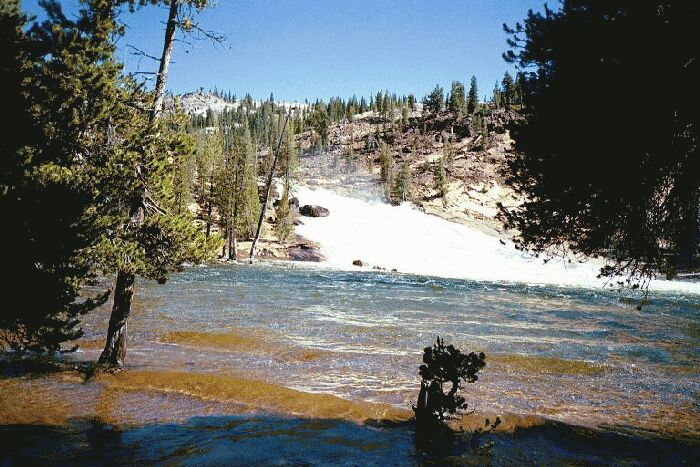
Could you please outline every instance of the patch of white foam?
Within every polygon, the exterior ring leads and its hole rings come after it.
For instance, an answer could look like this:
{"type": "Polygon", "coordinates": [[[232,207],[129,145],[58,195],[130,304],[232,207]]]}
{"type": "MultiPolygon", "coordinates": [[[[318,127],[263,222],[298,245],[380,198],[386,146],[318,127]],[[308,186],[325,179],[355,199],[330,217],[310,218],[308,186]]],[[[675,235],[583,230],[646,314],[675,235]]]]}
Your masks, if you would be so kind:
{"type": "MultiPolygon", "coordinates": [[[[319,243],[329,266],[345,269],[353,269],[352,262],[359,259],[366,264],[406,273],[452,278],[594,288],[604,287],[604,281],[596,277],[603,262],[570,263],[556,258],[546,263],[516,250],[510,241],[503,245],[497,238],[475,229],[426,214],[405,203],[399,206],[392,206],[380,201],[367,201],[344,196],[328,189],[300,186],[295,190],[301,204],[321,205],[331,211],[328,217],[314,218],[302,217],[303,224],[295,229],[299,235],[319,243]]],[[[700,284],[676,281],[652,281],[650,289],[700,293],[700,284]]]]}

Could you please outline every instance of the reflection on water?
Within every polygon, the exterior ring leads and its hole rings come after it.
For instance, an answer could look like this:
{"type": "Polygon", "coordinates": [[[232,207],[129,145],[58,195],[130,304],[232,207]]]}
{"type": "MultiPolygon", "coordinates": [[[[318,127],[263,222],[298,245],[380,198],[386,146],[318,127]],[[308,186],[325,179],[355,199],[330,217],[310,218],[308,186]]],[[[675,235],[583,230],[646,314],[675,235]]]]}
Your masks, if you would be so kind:
{"type": "MultiPolygon", "coordinates": [[[[193,437],[186,457],[196,464],[198,450],[217,452],[222,433],[203,435],[201,430],[211,419],[189,420],[198,415],[236,416],[252,412],[361,422],[367,419],[406,420],[419,383],[417,371],[423,347],[434,342],[436,333],[463,349],[485,351],[488,363],[478,383],[468,386],[467,400],[478,412],[464,425],[466,429],[486,416],[512,414],[509,430],[528,425],[529,443],[553,429],[548,423],[538,433],[531,427],[545,419],[590,427],[604,426],[640,437],[653,433],[695,443],[700,437],[700,351],[697,338],[700,321],[697,295],[658,293],[639,311],[612,292],[453,280],[392,274],[335,271],[276,265],[198,267],[186,270],[164,285],[139,284],[136,297],[138,311],[130,322],[128,373],[101,376],[85,383],[78,374],[63,373],[34,378],[0,380],[0,423],[60,424],[75,417],[89,417],[103,423],[133,427],[117,433],[120,441],[170,433],[167,444],[183,436],[193,437]]],[[[406,428],[361,427],[336,420],[311,438],[325,458],[350,449],[363,459],[352,437],[368,450],[372,440],[403,446],[411,443],[406,428]],[[333,443],[333,429],[346,432],[333,443]]],[[[97,360],[108,319],[108,309],[87,315],[85,346],[69,360],[97,360]]],[[[236,418],[245,430],[259,430],[260,439],[273,439],[264,418],[236,418]]],[[[138,454],[168,462],[158,452],[138,454]]],[[[280,436],[279,445],[297,438],[280,436]]]]}

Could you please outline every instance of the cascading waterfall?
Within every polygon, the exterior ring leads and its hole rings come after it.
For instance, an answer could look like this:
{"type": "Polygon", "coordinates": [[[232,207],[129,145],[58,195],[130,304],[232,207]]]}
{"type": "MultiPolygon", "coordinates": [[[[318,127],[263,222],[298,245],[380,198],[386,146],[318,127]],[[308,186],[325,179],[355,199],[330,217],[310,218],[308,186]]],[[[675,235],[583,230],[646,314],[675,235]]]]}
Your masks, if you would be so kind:
{"type": "MultiPolygon", "coordinates": [[[[392,206],[377,199],[369,200],[343,195],[326,188],[302,186],[295,190],[301,204],[319,205],[330,209],[330,216],[323,218],[302,218],[303,225],[297,227],[297,234],[320,244],[328,266],[346,269],[352,268],[352,262],[358,259],[369,265],[402,272],[450,278],[592,288],[599,288],[605,285],[604,279],[596,278],[603,262],[594,260],[583,263],[555,258],[545,263],[542,259],[516,250],[511,242],[505,240],[505,245],[497,238],[479,230],[424,213],[405,203],[399,206],[392,206]]],[[[700,293],[700,283],[658,280],[651,283],[650,290],[671,290],[700,293]]]]}

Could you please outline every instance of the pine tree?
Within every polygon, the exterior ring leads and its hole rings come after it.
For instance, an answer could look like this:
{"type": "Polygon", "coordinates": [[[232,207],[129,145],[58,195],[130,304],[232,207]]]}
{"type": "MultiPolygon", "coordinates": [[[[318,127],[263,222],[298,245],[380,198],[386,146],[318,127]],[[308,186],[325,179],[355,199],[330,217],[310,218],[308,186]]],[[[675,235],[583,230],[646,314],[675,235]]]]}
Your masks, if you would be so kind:
{"type": "Polygon", "coordinates": [[[290,208],[289,195],[289,179],[286,177],[283,193],[276,210],[275,223],[274,227],[275,233],[279,241],[283,244],[294,235],[294,216],[290,208]]]}
{"type": "Polygon", "coordinates": [[[439,162],[436,168],[435,175],[436,190],[441,198],[443,203],[443,207],[445,207],[447,203],[447,193],[448,189],[447,182],[447,177],[445,169],[445,159],[444,154],[439,160],[439,162]]]}
{"type": "Polygon", "coordinates": [[[253,146],[250,130],[245,125],[243,130],[237,141],[237,150],[239,154],[238,165],[239,163],[240,185],[240,191],[236,194],[235,217],[235,233],[238,237],[249,238],[254,235],[257,224],[257,220],[260,209],[257,178],[257,161],[256,152],[253,146]]]}
{"type": "Polygon", "coordinates": [[[286,133],[285,143],[282,149],[281,157],[279,163],[279,173],[282,173],[290,179],[295,179],[298,174],[299,159],[295,141],[294,125],[290,124],[290,127],[286,133]]]}
{"type": "Polygon", "coordinates": [[[509,72],[506,71],[503,79],[501,84],[502,86],[502,102],[506,109],[510,109],[511,104],[515,102],[516,93],[513,79],[509,72]]]}
{"type": "Polygon", "coordinates": [[[395,181],[393,188],[392,197],[393,201],[399,203],[407,201],[409,197],[412,183],[411,178],[411,173],[409,163],[407,160],[402,163],[401,169],[395,181]]]}
{"type": "Polygon", "coordinates": [[[473,115],[477,110],[479,105],[478,96],[477,81],[475,76],[472,76],[470,86],[467,105],[467,110],[468,114],[473,115]]]}
{"type": "Polygon", "coordinates": [[[2,264],[8,273],[3,276],[3,304],[0,308],[0,346],[8,346],[17,351],[58,351],[61,343],[81,337],[80,316],[107,300],[107,293],[86,301],[81,300],[81,286],[91,279],[91,266],[82,253],[91,245],[94,226],[90,223],[92,191],[80,172],[81,153],[100,149],[104,139],[84,137],[81,132],[105,135],[113,95],[103,96],[92,86],[115,76],[118,69],[112,61],[93,63],[92,56],[109,57],[111,50],[98,28],[104,18],[85,11],[80,18],[80,24],[64,20],[60,6],[51,4],[44,23],[34,26],[28,36],[26,32],[27,17],[20,12],[19,1],[0,2],[0,78],[6,91],[2,110],[12,117],[12,125],[0,125],[0,212],[6,221],[0,231],[0,240],[6,247],[2,264]],[[20,293],[29,285],[39,293],[20,293]]]}
{"type": "MultiPolygon", "coordinates": [[[[92,260],[105,274],[116,273],[114,300],[105,347],[98,363],[110,366],[122,366],[126,355],[127,325],[137,275],[164,283],[172,272],[181,270],[184,262],[200,262],[211,254],[203,233],[199,232],[188,212],[178,214],[173,203],[173,167],[180,157],[193,157],[194,141],[184,132],[187,122],[186,117],[175,115],[162,118],[163,100],[170,58],[173,49],[178,10],[182,3],[173,0],[170,5],[162,56],[153,94],[146,94],[128,81],[119,87],[116,79],[100,82],[96,92],[118,94],[119,98],[110,113],[109,140],[102,151],[90,154],[88,173],[100,195],[94,207],[97,225],[102,227],[96,246],[91,250],[92,260]]],[[[98,14],[102,20],[98,29],[111,49],[107,61],[113,61],[114,41],[123,28],[115,23],[117,3],[105,0],[93,0],[89,5],[89,10],[98,14]]],[[[203,0],[194,3],[189,4],[199,9],[207,3],[203,0]]]]}
{"type": "Polygon", "coordinates": [[[461,116],[464,112],[466,107],[465,96],[465,90],[464,86],[461,82],[457,81],[453,81],[450,93],[449,104],[449,110],[457,115],[457,116],[461,116]]]}
{"type": "Polygon", "coordinates": [[[328,143],[329,115],[324,105],[320,104],[315,106],[314,110],[310,117],[310,123],[316,132],[319,138],[318,142],[321,148],[325,149],[327,147],[328,143]]]}
{"type": "Polygon", "coordinates": [[[443,158],[444,156],[446,166],[451,170],[454,170],[454,157],[455,153],[454,148],[451,142],[448,140],[444,142],[443,153],[443,158]]]}
{"type": "MultiPolygon", "coordinates": [[[[224,162],[224,143],[221,132],[210,134],[200,130],[197,134],[197,150],[195,158],[196,168],[196,181],[194,189],[194,197],[198,205],[203,209],[199,216],[205,221],[205,234],[208,239],[211,235],[211,232],[214,221],[214,209],[216,202],[216,194],[217,190],[216,181],[216,175],[220,170],[224,162]]],[[[225,127],[223,131],[229,131],[225,127]]]]}
{"type": "Polygon", "coordinates": [[[517,125],[514,153],[508,158],[506,183],[523,196],[523,203],[515,208],[501,210],[507,226],[517,231],[516,245],[539,254],[597,257],[609,260],[600,273],[610,279],[609,283],[642,287],[654,277],[700,272],[700,159],[697,148],[698,134],[697,104],[700,69],[697,65],[697,44],[693,39],[700,12],[699,2],[672,0],[657,2],[610,0],[594,2],[568,0],[541,13],[529,12],[524,23],[505,28],[511,48],[504,57],[528,73],[526,96],[527,118],[517,125]],[[645,92],[657,89],[668,90],[665,98],[640,98],[645,92]],[[572,105],[572,91],[577,103],[572,105]]]}
{"type": "Polygon", "coordinates": [[[496,108],[500,108],[502,104],[502,92],[500,88],[499,83],[500,82],[496,81],[492,94],[492,99],[494,104],[496,108]]]}
{"type": "Polygon", "coordinates": [[[394,161],[389,147],[386,143],[382,143],[380,149],[380,176],[384,186],[384,189],[387,199],[391,199],[391,191],[393,184],[394,161]]]}
{"type": "Polygon", "coordinates": [[[429,112],[435,113],[439,113],[444,107],[444,93],[443,88],[437,85],[426,98],[424,102],[426,107],[429,112]]]}

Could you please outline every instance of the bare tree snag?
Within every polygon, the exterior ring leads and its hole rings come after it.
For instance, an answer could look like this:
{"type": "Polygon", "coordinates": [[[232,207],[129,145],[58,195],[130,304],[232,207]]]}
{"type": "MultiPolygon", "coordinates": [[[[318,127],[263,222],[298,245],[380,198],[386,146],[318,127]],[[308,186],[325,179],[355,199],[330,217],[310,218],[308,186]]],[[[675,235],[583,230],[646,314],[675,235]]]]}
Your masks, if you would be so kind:
{"type": "Polygon", "coordinates": [[[259,240],[270,193],[275,170],[278,161],[281,145],[289,120],[289,112],[287,115],[278,141],[268,179],[257,228],[255,237],[252,243],[249,257],[252,261],[255,256],[257,244],[259,240]]]}

